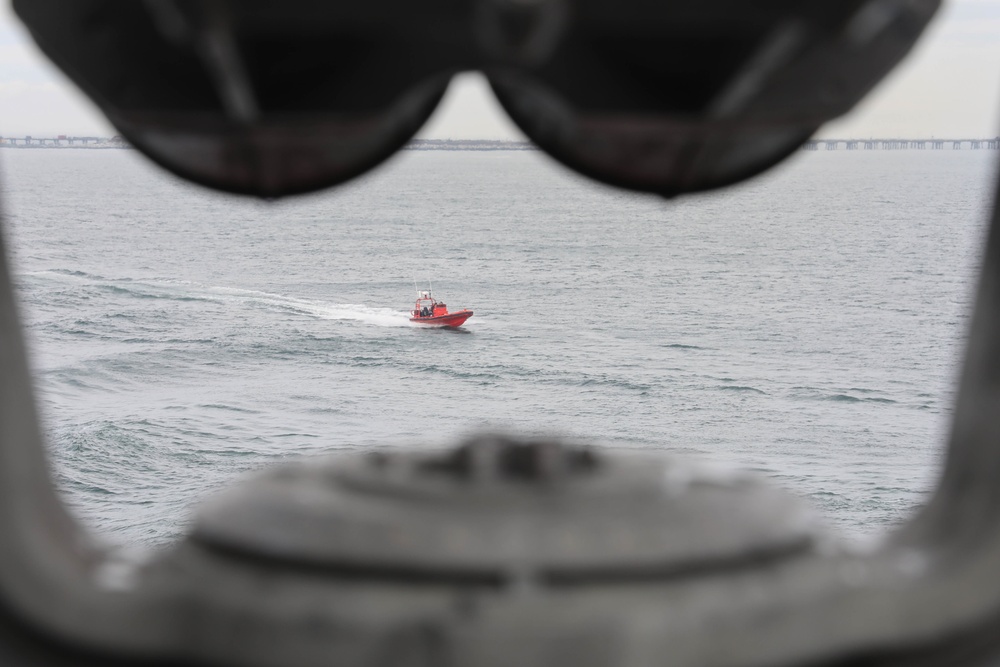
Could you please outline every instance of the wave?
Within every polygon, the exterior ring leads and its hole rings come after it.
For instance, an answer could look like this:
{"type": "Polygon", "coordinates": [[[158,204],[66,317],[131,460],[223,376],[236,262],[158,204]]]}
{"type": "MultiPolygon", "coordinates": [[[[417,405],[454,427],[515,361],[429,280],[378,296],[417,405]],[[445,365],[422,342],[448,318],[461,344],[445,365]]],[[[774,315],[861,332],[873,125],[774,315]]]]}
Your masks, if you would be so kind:
{"type": "Polygon", "coordinates": [[[846,394],[833,394],[831,395],[820,396],[821,400],[835,401],[842,402],[863,402],[867,399],[860,398],[846,394]]]}
{"type": "Polygon", "coordinates": [[[671,344],[667,344],[661,345],[661,347],[671,349],[698,350],[703,350],[708,349],[700,346],[686,344],[675,343],[671,344]]]}
{"type": "Polygon", "coordinates": [[[893,400],[879,397],[858,397],[847,394],[833,394],[817,397],[822,400],[853,403],[871,403],[894,404],[897,402],[893,400]]]}
{"type": "Polygon", "coordinates": [[[831,393],[812,387],[793,387],[796,397],[805,399],[847,403],[871,403],[891,405],[899,403],[895,400],[880,396],[864,395],[877,393],[877,390],[854,388],[839,391],[835,390],[831,393]],[[855,393],[859,393],[863,396],[856,396],[855,393]]]}
{"type": "Polygon", "coordinates": [[[722,390],[742,392],[747,392],[761,394],[767,394],[762,390],[758,389],[754,387],[741,385],[721,385],[715,388],[722,390]]]}
{"type": "Polygon", "coordinates": [[[417,368],[418,373],[438,373],[457,379],[476,380],[483,384],[490,384],[502,380],[502,376],[495,373],[490,372],[470,371],[432,365],[417,368]]]}

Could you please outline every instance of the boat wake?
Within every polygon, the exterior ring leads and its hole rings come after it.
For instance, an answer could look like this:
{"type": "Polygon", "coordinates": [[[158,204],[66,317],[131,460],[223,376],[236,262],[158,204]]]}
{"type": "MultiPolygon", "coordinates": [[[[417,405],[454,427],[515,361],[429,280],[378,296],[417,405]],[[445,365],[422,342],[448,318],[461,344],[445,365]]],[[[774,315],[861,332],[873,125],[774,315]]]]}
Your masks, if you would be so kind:
{"type": "Polygon", "coordinates": [[[187,281],[169,279],[151,280],[111,279],[79,272],[59,271],[48,271],[35,274],[47,278],[65,281],[83,282],[102,290],[109,290],[127,297],[189,301],[193,300],[212,301],[251,308],[261,308],[336,321],[349,321],[383,327],[413,327],[407,312],[358,304],[333,303],[321,300],[293,297],[261,291],[217,286],[207,286],[187,281]]]}
{"type": "Polygon", "coordinates": [[[206,289],[208,293],[215,294],[221,299],[229,299],[243,302],[248,306],[257,306],[314,317],[327,320],[356,322],[383,327],[409,327],[414,326],[409,322],[407,313],[387,308],[372,307],[362,304],[340,304],[320,300],[292,297],[266,292],[233,288],[214,287],[206,289]]]}
{"type": "Polygon", "coordinates": [[[386,308],[376,308],[360,304],[333,304],[321,302],[308,302],[296,299],[291,299],[290,307],[297,309],[306,314],[329,320],[354,321],[381,327],[411,327],[415,326],[410,322],[406,313],[386,308]]]}

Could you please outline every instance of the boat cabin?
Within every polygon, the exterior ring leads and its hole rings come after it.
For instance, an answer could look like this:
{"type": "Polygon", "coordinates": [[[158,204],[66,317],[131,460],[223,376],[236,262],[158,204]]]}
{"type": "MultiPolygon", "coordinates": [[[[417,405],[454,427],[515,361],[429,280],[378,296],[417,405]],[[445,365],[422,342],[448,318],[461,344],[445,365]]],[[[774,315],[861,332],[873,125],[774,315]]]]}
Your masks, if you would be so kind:
{"type": "Polygon", "coordinates": [[[414,318],[435,317],[440,317],[448,314],[446,303],[438,302],[434,299],[429,291],[423,291],[418,294],[414,309],[411,314],[414,318]]]}

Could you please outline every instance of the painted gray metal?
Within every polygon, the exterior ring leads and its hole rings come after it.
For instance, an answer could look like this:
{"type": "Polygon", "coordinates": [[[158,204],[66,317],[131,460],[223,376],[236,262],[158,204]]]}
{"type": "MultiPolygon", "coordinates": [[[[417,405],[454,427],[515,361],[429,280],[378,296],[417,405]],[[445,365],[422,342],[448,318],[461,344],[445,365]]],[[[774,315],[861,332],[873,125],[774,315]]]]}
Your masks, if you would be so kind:
{"type": "Polygon", "coordinates": [[[181,177],[229,192],[275,197],[321,189],[360,175],[401,149],[429,118],[455,73],[481,70],[508,116],[534,144],[574,170],[605,183],[668,196],[717,188],[747,179],[793,154],[824,123],[847,112],[909,52],[940,4],[940,0],[672,0],[445,0],[353,2],[247,0],[12,0],[39,48],[91,97],[130,145],[181,177]]]}
{"type": "Polygon", "coordinates": [[[552,440],[528,441],[486,436],[471,440],[450,453],[400,452],[335,457],[280,466],[208,503],[200,512],[191,536],[195,541],[224,550],[376,578],[393,576],[412,581],[456,582],[482,586],[543,585],[568,586],[617,581],[660,580],[692,572],[743,566],[747,560],[774,560],[810,550],[820,538],[819,527],[802,501],[739,473],[695,466],[661,457],[617,455],[573,448],[552,440]]]}

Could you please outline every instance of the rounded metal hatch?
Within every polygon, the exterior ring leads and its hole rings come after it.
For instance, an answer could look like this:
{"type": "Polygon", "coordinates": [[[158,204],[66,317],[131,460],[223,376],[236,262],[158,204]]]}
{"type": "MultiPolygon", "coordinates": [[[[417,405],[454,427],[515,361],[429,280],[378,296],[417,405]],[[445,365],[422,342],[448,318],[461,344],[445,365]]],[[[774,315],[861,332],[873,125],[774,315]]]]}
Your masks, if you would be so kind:
{"type": "Polygon", "coordinates": [[[480,437],[449,452],[377,452],[293,463],[271,470],[207,503],[198,516],[192,537],[198,544],[233,555],[282,561],[300,566],[319,567],[345,576],[407,581],[501,586],[520,579],[563,585],[662,578],[753,564],[807,552],[819,536],[818,525],[802,502],[751,477],[685,464],[668,458],[570,446],[554,441],[480,437]]]}

